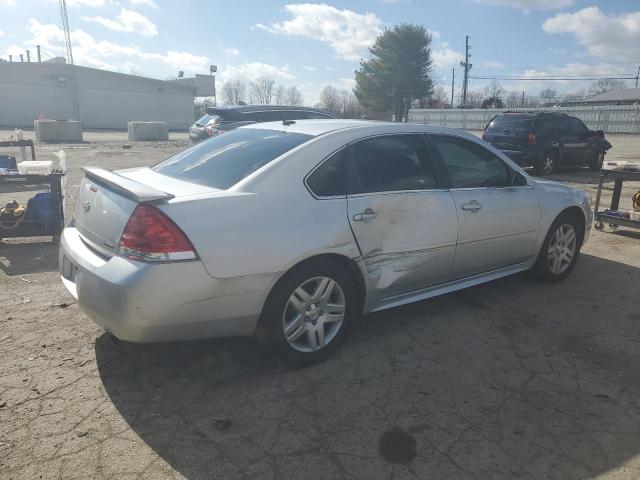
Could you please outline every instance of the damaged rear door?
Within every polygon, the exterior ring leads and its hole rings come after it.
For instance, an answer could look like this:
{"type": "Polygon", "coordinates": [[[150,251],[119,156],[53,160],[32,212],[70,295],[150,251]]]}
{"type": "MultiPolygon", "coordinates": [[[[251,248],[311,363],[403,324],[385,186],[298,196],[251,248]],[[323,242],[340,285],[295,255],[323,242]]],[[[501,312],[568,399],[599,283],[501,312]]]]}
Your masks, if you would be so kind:
{"type": "Polygon", "coordinates": [[[352,144],[349,149],[349,178],[348,217],[368,271],[376,298],[383,299],[424,288],[447,281],[449,277],[457,239],[457,221],[455,205],[451,194],[443,185],[422,134],[394,134],[371,137],[352,144]]]}

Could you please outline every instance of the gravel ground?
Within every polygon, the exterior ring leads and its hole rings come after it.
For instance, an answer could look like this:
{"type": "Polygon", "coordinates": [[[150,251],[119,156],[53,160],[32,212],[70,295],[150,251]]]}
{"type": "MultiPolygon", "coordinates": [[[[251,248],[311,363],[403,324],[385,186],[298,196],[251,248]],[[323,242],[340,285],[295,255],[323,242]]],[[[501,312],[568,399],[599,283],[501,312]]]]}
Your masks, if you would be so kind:
{"type": "MultiPolygon", "coordinates": [[[[520,275],[433,299],[363,317],[338,353],[323,364],[301,370],[289,370],[259,350],[251,338],[149,345],[115,342],[81,312],[60,282],[57,272],[57,249],[46,239],[4,240],[0,248],[0,479],[68,478],[313,479],[515,479],[638,479],[640,470],[640,231],[594,231],[572,275],[562,283],[547,286],[520,275]]],[[[48,159],[62,147],[67,154],[67,215],[71,214],[83,164],[118,168],[153,163],[185,145],[186,135],[174,134],[169,142],[129,143],[123,133],[88,132],[82,145],[38,146],[38,159],[48,159]]],[[[640,137],[609,136],[614,146],[608,158],[640,159],[640,137]]],[[[567,170],[552,177],[594,192],[597,173],[567,170]]],[[[629,185],[622,194],[626,206],[640,185],[629,185]]]]}

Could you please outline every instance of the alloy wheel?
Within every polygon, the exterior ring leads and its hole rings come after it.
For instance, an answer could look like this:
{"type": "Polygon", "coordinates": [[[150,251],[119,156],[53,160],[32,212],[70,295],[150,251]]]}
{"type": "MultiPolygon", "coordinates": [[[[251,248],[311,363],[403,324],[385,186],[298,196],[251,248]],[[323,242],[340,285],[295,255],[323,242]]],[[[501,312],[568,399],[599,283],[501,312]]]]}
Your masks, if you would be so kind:
{"type": "Polygon", "coordinates": [[[552,237],[548,247],[547,258],[547,264],[551,272],[557,275],[564,273],[570,265],[576,253],[577,240],[575,231],[572,225],[564,224],[557,229],[552,237]]]}
{"type": "Polygon", "coordinates": [[[345,296],[342,288],[339,283],[329,277],[321,276],[307,280],[297,287],[290,296],[283,313],[282,324],[284,336],[291,347],[302,352],[310,352],[320,350],[333,340],[342,326],[346,310],[345,296]]]}

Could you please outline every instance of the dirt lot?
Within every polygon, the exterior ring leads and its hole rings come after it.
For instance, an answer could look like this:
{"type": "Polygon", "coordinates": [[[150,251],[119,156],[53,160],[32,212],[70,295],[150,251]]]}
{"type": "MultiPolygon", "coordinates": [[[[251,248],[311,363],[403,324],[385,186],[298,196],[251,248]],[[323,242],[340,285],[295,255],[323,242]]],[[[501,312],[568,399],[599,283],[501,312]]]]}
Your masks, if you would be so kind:
{"type": "MultiPolygon", "coordinates": [[[[1,242],[0,252],[0,479],[74,478],[313,479],[515,479],[640,478],[640,231],[594,232],[573,274],[563,283],[545,286],[521,275],[427,301],[364,317],[338,354],[321,365],[293,372],[260,352],[250,338],[153,345],[138,345],[115,342],[81,312],[60,283],[57,272],[57,250],[45,239],[1,242]]],[[[38,159],[55,158],[52,153],[63,147],[69,159],[67,215],[71,214],[83,164],[116,168],[153,163],[185,144],[184,134],[163,143],[129,143],[124,134],[88,133],[83,145],[37,147],[38,159]]],[[[640,137],[609,136],[614,146],[609,157],[640,159],[640,137]]],[[[586,171],[560,172],[554,178],[595,192],[596,174],[586,171]]],[[[624,189],[626,205],[637,185],[624,189]]]]}

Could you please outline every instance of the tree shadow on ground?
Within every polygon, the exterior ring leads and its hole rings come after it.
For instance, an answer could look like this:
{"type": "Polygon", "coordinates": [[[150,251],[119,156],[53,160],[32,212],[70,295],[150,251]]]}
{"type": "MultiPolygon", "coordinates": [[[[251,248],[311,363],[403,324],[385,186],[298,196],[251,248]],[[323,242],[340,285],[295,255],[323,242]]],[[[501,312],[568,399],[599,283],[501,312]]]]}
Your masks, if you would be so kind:
{"type": "Polygon", "coordinates": [[[303,370],[289,370],[259,350],[250,338],[151,345],[112,342],[107,334],[98,338],[95,346],[99,371],[105,388],[116,408],[138,435],[167,462],[186,478],[408,478],[554,478],[566,480],[589,478],[620,466],[640,452],[640,315],[637,308],[639,268],[583,254],[573,274],[564,282],[552,285],[540,284],[523,274],[426,301],[366,316],[332,359],[303,370]],[[391,457],[384,454],[384,439],[394,434],[414,450],[391,457]],[[399,464],[384,459],[404,458],[399,464]]]}

